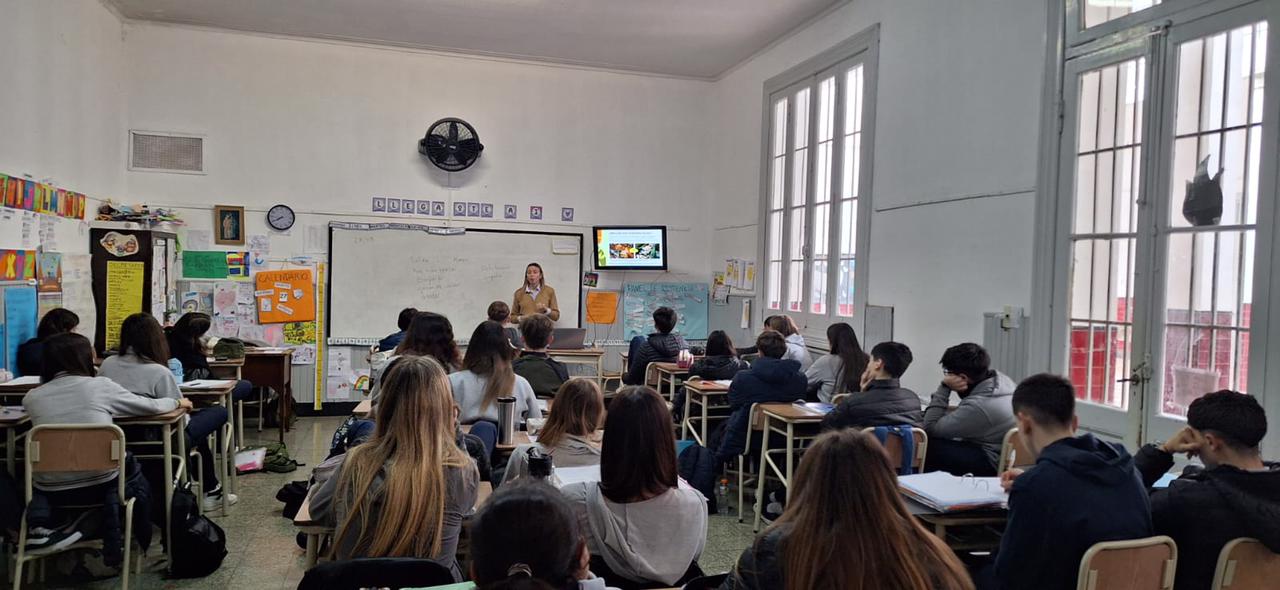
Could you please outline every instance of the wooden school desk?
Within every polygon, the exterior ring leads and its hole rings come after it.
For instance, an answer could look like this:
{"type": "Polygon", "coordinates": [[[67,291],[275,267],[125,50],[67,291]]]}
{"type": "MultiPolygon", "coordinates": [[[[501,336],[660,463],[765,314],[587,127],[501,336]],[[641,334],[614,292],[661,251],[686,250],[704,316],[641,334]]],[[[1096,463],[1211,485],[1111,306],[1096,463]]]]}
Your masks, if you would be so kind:
{"type": "Polygon", "coordinates": [[[372,411],[372,403],[371,399],[364,399],[357,404],[353,411],[353,415],[359,418],[364,419],[369,418],[372,411]]]}
{"type": "MultiPolygon", "coordinates": [[[[180,388],[183,395],[199,405],[209,405],[217,403],[228,409],[228,419],[227,426],[228,434],[234,435],[236,423],[235,416],[232,405],[232,393],[236,384],[236,380],[223,380],[216,384],[210,383],[210,386],[198,387],[183,386],[180,388]]],[[[234,442],[228,437],[222,437],[222,447],[213,449],[222,459],[218,477],[227,492],[236,493],[238,485],[233,466],[234,442]]],[[[229,493],[223,493],[223,500],[224,515],[230,513],[229,493]]],[[[220,437],[215,436],[215,440],[220,437]]]]}
{"type": "Polygon", "coordinates": [[[789,403],[769,403],[757,405],[757,409],[763,422],[763,432],[757,485],[753,531],[759,531],[764,503],[764,489],[768,471],[772,470],[786,489],[790,488],[794,473],[796,443],[817,438],[818,427],[825,414],[800,405],[789,403]],[[784,435],[785,439],[783,448],[770,451],[769,442],[773,433],[784,435]],[[783,454],[785,458],[785,470],[774,461],[770,453],[783,454]]]}
{"type": "MultiPolygon", "coordinates": [[[[179,408],[167,413],[151,416],[117,418],[113,421],[121,427],[134,426],[159,428],[162,436],[160,441],[138,441],[126,442],[130,447],[161,445],[160,455],[135,452],[134,456],[138,459],[159,459],[163,462],[165,522],[166,530],[172,530],[172,502],[175,491],[174,459],[180,460],[183,465],[183,479],[188,479],[186,444],[185,430],[182,426],[182,421],[188,412],[183,408],[179,408]],[[176,455],[173,450],[173,442],[176,438],[178,450],[176,455]]],[[[169,563],[173,562],[170,548],[166,544],[165,553],[169,558],[169,563]]],[[[203,500],[197,497],[197,503],[203,500]]]]}
{"type": "Polygon", "coordinates": [[[688,367],[682,368],[675,362],[655,362],[650,364],[657,376],[657,391],[669,401],[673,400],[677,384],[680,378],[688,375],[689,371],[688,367]],[[664,381],[668,386],[664,393],[663,386],[664,381]]]}
{"type": "MultiPolygon", "coordinates": [[[[290,422],[293,412],[293,397],[291,385],[292,357],[292,348],[251,348],[246,350],[242,378],[252,382],[255,387],[270,387],[276,391],[278,396],[278,441],[284,443],[284,433],[290,429],[290,422]]],[[[243,404],[236,404],[239,417],[240,429],[238,433],[239,439],[243,445],[243,404]]]]}
{"type": "Polygon", "coordinates": [[[956,552],[967,551],[993,551],[999,547],[1001,537],[1008,515],[1007,509],[999,508],[943,513],[925,505],[903,494],[903,499],[909,511],[928,526],[935,535],[956,552]]]}
{"type": "Polygon", "coordinates": [[[17,378],[8,382],[0,383],[0,397],[14,398],[19,400],[31,390],[39,386],[40,384],[38,377],[32,376],[17,378]]]}
{"type": "Polygon", "coordinates": [[[729,387],[711,380],[695,380],[684,382],[686,395],[683,411],[684,418],[682,422],[681,439],[687,439],[690,433],[701,446],[707,446],[708,430],[708,423],[711,418],[720,419],[728,418],[727,414],[713,416],[709,415],[709,407],[713,405],[719,408],[726,406],[729,387]],[[701,413],[696,418],[692,413],[691,405],[698,405],[701,413]],[[694,421],[698,422],[699,427],[695,430],[694,421]]]}
{"type": "MultiPolygon", "coordinates": [[[[295,525],[306,538],[306,553],[304,569],[309,569],[317,563],[319,550],[322,540],[326,537],[330,537],[336,532],[334,528],[322,524],[314,520],[310,514],[310,490],[293,521],[295,525]]],[[[472,510],[480,509],[492,494],[493,488],[490,482],[481,481],[478,486],[476,502],[472,510]]]]}
{"type": "Polygon", "coordinates": [[[579,365],[593,367],[593,373],[585,376],[596,380],[597,384],[603,387],[603,377],[604,373],[603,360],[606,350],[598,348],[584,348],[582,349],[565,349],[561,350],[551,349],[547,351],[549,357],[568,365],[579,365]]]}
{"type": "Polygon", "coordinates": [[[20,437],[19,432],[23,431],[23,437],[30,424],[30,420],[23,406],[5,407],[0,412],[0,426],[5,432],[5,453],[6,468],[11,477],[16,477],[15,465],[17,445],[20,437]]]}

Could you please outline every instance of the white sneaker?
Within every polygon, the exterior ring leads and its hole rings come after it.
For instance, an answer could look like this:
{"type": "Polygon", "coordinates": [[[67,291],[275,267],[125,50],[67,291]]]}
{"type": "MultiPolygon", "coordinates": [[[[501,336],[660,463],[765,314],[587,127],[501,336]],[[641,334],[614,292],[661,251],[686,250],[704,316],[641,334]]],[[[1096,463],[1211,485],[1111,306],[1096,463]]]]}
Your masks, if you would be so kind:
{"type": "MultiPolygon", "coordinates": [[[[223,494],[219,493],[205,496],[203,500],[203,510],[207,512],[216,510],[223,506],[223,494]]],[[[226,493],[227,506],[236,504],[238,501],[238,497],[236,494],[226,493]]]]}

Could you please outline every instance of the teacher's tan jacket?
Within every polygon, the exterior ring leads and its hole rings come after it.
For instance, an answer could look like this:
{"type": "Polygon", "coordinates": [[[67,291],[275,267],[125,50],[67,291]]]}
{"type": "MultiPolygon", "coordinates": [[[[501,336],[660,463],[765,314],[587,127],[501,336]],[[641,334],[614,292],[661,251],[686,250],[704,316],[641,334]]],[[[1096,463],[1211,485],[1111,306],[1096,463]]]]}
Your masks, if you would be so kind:
{"type": "Polygon", "coordinates": [[[555,290],[551,287],[544,284],[537,294],[536,298],[526,291],[523,285],[515,291],[511,308],[512,321],[518,321],[521,317],[538,313],[541,307],[549,308],[547,315],[554,321],[558,321],[560,315],[555,290]]]}

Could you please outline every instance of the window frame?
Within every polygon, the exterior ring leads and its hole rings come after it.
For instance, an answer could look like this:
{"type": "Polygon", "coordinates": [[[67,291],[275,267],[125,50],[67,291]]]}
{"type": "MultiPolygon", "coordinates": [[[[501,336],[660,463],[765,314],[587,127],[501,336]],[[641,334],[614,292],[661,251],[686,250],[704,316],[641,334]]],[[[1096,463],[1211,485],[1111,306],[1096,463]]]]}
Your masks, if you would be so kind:
{"type": "Polygon", "coordinates": [[[1199,5],[1215,2],[1216,0],[1164,0],[1151,8],[1136,12],[1087,28],[1083,27],[1083,17],[1082,6],[1089,0],[1060,0],[1065,7],[1065,28],[1067,47],[1074,47],[1101,40],[1111,44],[1106,38],[1123,34],[1128,30],[1158,20],[1167,18],[1174,14],[1199,5]]]}
{"type": "MultiPolygon", "coordinates": [[[[760,319],[778,312],[795,318],[803,334],[816,345],[825,346],[825,329],[830,322],[843,321],[862,327],[867,299],[869,236],[872,201],[876,89],[879,41],[878,23],[766,81],[762,93],[757,258],[761,272],[761,284],[756,293],[756,305],[760,319]],[[812,313],[812,266],[814,261],[811,241],[815,202],[813,191],[816,187],[818,92],[819,82],[826,76],[840,76],[847,68],[862,66],[861,151],[857,165],[855,248],[853,315],[838,316],[838,278],[842,180],[834,175],[829,184],[829,206],[825,314],[812,313]],[[787,102],[786,158],[781,229],[782,257],[778,311],[769,309],[769,288],[772,270],[769,259],[770,176],[774,157],[772,148],[774,107],[776,100],[805,86],[809,87],[808,161],[805,169],[807,191],[802,243],[803,257],[801,312],[788,311],[789,241],[791,237],[792,179],[794,163],[791,157],[793,124],[796,111],[794,100],[787,102]]],[[[845,84],[838,82],[832,116],[834,129],[831,150],[833,170],[843,158],[845,84]]]]}

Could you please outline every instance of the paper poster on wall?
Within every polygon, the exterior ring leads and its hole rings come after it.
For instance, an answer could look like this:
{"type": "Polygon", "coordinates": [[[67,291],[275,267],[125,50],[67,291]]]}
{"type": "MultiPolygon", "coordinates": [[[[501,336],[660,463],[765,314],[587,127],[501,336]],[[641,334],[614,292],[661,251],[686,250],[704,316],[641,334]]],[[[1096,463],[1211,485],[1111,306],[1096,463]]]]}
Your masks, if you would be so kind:
{"type": "Polygon", "coordinates": [[[62,306],[78,314],[80,320],[77,332],[90,337],[96,332],[97,312],[92,290],[91,254],[64,254],[62,261],[63,282],[62,287],[62,306]]]}
{"type": "Polygon", "coordinates": [[[55,252],[40,252],[36,255],[37,263],[37,290],[42,293],[60,292],[62,287],[62,254],[55,252]]]}
{"type": "Polygon", "coordinates": [[[142,311],[142,302],[145,277],[145,263],[139,262],[115,261],[107,261],[105,318],[106,348],[109,350],[118,348],[120,327],[125,318],[132,314],[142,311]]]}
{"type": "Polygon", "coordinates": [[[255,276],[256,292],[271,290],[272,294],[258,296],[258,321],[262,324],[309,321],[315,320],[315,294],[311,269],[291,269],[293,270],[261,271],[255,276]],[[286,303],[276,299],[282,295],[286,298],[286,303]],[[285,284],[277,289],[276,283],[285,284]],[[301,297],[294,296],[300,291],[301,297]]]}
{"type": "Polygon", "coordinates": [[[26,280],[35,278],[36,270],[36,252],[32,250],[0,250],[0,280],[26,280]]]}
{"type": "Polygon", "coordinates": [[[669,307],[677,312],[676,330],[686,339],[702,339],[708,336],[708,283],[699,283],[628,283],[624,285],[623,304],[626,340],[649,334],[653,327],[652,312],[659,307],[669,307]]]}
{"type": "Polygon", "coordinates": [[[248,279],[250,275],[248,263],[248,253],[244,252],[226,252],[227,277],[234,279],[248,279]]]}
{"type": "Polygon", "coordinates": [[[237,283],[236,302],[239,305],[248,305],[252,306],[254,302],[254,285],[250,283],[237,283]]]}
{"type": "Polygon", "coordinates": [[[257,234],[248,236],[248,250],[255,253],[268,254],[270,251],[270,239],[268,235],[260,234],[257,234]]]}
{"type": "Polygon", "coordinates": [[[212,231],[188,229],[186,233],[186,238],[182,245],[184,250],[207,251],[212,247],[212,231]]]}
{"type": "Polygon", "coordinates": [[[264,253],[251,251],[248,256],[248,264],[250,273],[253,274],[266,270],[267,260],[267,255],[264,253]]]}
{"type": "Polygon", "coordinates": [[[183,277],[188,278],[215,279],[224,279],[228,278],[227,253],[222,251],[206,251],[184,250],[183,255],[183,277]]]}
{"type": "Polygon", "coordinates": [[[199,292],[195,291],[184,291],[181,295],[181,299],[180,310],[183,314],[187,313],[198,312],[200,309],[199,296],[199,292]]]}
{"type": "Polygon", "coordinates": [[[315,322],[290,322],[282,325],[284,338],[284,342],[288,344],[310,344],[316,342],[316,327],[315,322]]]}
{"type": "Polygon", "coordinates": [[[54,309],[63,307],[63,298],[61,292],[37,292],[37,317],[43,318],[45,314],[54,309]]]}
{"type": "Polygon", "coordinates": [[[237,293],[235,284],[227,281],[220,281],[214,284],[213,313],[215,319],[224,317],[234,319],[236,316],[236,299],[237,293]]]}
{"type": "Polygon", "coordinates": [[[18,346],[30,339],[35,337],[38,319],[37,292],[34,287],[24,286],[16,286],[4,288],[4,300],[5,326],[8,338],[4,341],[5,349],[5,367],[16,373],[16,356],[18,346]]]}
{"type": "Polygon", "coordinates": [[[615,291],[591,291],[586,294],[586,318],[589,323],[598,324],[614,324],[617,320],[617,312],[619,293],[615,291]]]}
{"type": "Polygon", "coordinates": [[[316,345],[311,344],[293,346],[292,365],[314,365],[316,358],[316,345]]]}

